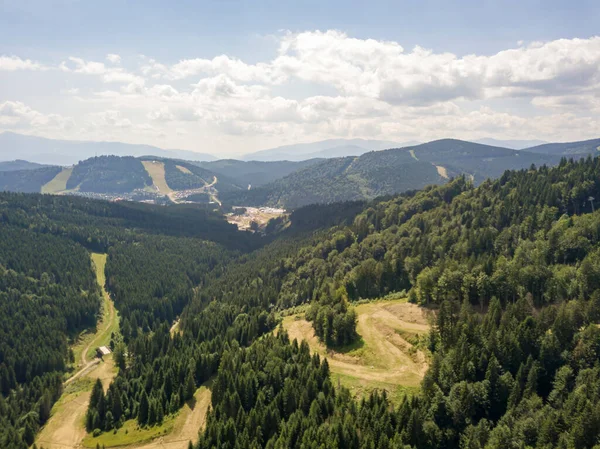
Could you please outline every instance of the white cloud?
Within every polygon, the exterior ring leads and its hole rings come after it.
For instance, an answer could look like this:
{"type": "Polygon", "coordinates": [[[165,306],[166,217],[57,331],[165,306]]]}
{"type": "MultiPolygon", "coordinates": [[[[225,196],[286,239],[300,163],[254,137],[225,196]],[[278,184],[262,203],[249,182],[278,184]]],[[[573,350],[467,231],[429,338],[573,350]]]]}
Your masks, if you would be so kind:
{"type": "Polygon", "coordinates": [[[58,114],[45,114],[33,109],[27,105],[19,101],[6,101],[0,104],[0,126],[4,129],[24,129],[33,128],[42,129],[46,128],[63,129],[73,126],[73,120],[67,117],[64,117],[58,114]]]}
{"type": "Polygon", "coordinates": [[[40,63],[32,61],[29,59],[22,59],[16,56],[0,56],[0,71],[9,71],[28,70],[37,71],[41,70],[45,70],[48,68],[40,63]]]}
{"type": "MultiPolygon", "coordinates": [[[[229,149],[241,150],[294,141],[346,136],[398,140],[424,140],[443,137],[476,138],[488,135],[500,138],[537,138],[565,140],[593,137],[600,128],[600,37],[585,39],[562,39],[549,42],[519,43],[517,47],[489,55],[458,55],[417,47],[406,50],[399,42],[352,38],[339,30],[285,33],[279,37],[279,49],[272,58],[254,63],[224,54],[210,58],[188,58],[171,65],[141,55],[137,67],[121,68],[119,55],[111,52],[103,63],[73,56],[56,67],[14,57],[0,57],[0,71],[55,69],[63,71],[70,89],[58,88],[57,104],[76,103],[82,112],[71,113],[79,127],[95,135],[150,143],[161,136],[168,145],[192,148],[200,141],[209,141],[229,149]],[[83,86],[77,84],[81,78],[90,78],[83,86]]],[[[18,101],[3,107],[0,125],[25,126],[52,126],[52,114],[40,114],[18,101]]],[[[19,76],[7,72],[2,76],[19,76]]]]}
{"type": "Polygon", "coordinates": [[[117,54],[107,54],[106,59],[108,61],[113,64],[119,64],[121,61],[121,56],[117,54]]]}

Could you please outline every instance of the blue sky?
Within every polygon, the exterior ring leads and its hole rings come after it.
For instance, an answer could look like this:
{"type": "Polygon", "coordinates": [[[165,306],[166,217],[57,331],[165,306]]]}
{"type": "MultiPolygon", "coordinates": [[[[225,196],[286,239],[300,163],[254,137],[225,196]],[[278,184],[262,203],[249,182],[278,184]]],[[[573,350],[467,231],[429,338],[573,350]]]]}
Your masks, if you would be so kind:
{"type": "Polygon", "coordinates": [[[281,1],[58,1],[0,0],[0,63],[0,129],[65,138],[138,142],[232,155],[280,144],[334,137],[361,137],[400,140],[458,137],[536,138],[554,141],[590,137],[597,129],[600,106],[597,90],[600,79],[594,54],[599,48],[600,5],[598,1],[281,1]]]}

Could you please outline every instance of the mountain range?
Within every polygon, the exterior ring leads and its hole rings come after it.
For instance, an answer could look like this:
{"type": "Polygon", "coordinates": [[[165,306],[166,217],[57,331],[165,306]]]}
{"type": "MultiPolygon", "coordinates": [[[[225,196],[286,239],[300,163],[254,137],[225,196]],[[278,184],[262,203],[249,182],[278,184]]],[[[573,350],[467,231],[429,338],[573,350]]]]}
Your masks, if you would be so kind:
{"type": "Polygon", "coordinates": [[[359,156],[367,152],[413,145],[418,143],[413,141],[401,143],[389,141],[377,140],[353,139],[330,139],[316,142],[287,145],[247,154],[242,156],[242,160],[251,161],[276,161],[283,160],[298,161],[316,158],[324,158],[354,156],[359,156]]]}
{"type": "Polygon", "coordinates": [[[300,161],[243,161],[230,159],[204,162],[154,156],[104,156],[89,158],[70,167],[52,166],[41,166],[21,160],[0,164],[0,190],[81,195],[101,198],[159,202],[198,200],[232,206],[270,206],[292,209],[309,204],[368,199],[421,188],[427,185],[444,183],[453,177],[465,175],[477,185],[488,178],[497,178],[507,170],[558,164],[563,156],[577,158],[600,153],[600,139],[577,142],[543,144],[522,150],[518,150],[453,139],[443,139],[422,144],[363,153],[359,155],[331,158],[316,158],[300,161]]]}
{"type": "Polygon", "coordinates": [[[12,160],[16,155],[20,159],[39,164],[69,166],[92,157],[104,155],[129,156],[142,156],[149,155],[198,161],[210,161],[218,159],[210,154],[181,150],[165,150],[151,145],[130,144],[119,142],[103,142],[58,140],[3,131],[0,135],[0,161],[12,160]]]}

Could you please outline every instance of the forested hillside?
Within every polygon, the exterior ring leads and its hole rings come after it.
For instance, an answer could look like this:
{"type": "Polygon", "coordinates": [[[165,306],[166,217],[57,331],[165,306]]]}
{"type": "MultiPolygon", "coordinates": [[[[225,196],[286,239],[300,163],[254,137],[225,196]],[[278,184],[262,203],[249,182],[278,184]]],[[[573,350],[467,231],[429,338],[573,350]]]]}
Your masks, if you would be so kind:
{"type": "Polygon", "coordinates": [[[0,390],[0,448],[22,448],[32,444],[36,430],[49,418],[50,410],[62,391],[63,376],[73,357],[67,345],[82,330],[95,327],[100,304],[100,297],[88,251],[109,252],[109,284],[122,317],[121,323],[126,339],[158,328],[160,323],[171,323],[192,296],[192,291],[214,267],[222,265],[236,253],[225,249],[247,250],[257,245],[254,236],[240,234],[217,215],[195,206],[173,206],[168,208],[130,203],[111,203],[77,198],[0,193],[0,390]]]}
{"type": "Polygon", "coordinates": [[[424,305],[437,303],[437,326],[428,341],[435,357],[418,396],[407,399],[394,410],[383,396],[375,395],[362,402],[349,401],[344,391],[332,392],[329,384],[323,384],[318,394],[319,374],[313,385],[296,366],[301,357],[275,340],[263,340],[252,348],[224,356],[217,381],[229,386],[213,398],[214,408],[198,447],[302,447],[303,442],[326,447],[521,447],[593,447],[599,437],[596,414],[599,406],[597,352],[600,348],[598,247],[600,216],[588,198],[598,197],[600,161],[590,159],[576,163],[563,161],[557,168],[508,172],[498,180],[475,188],[462,177],[447,185],[374,204],[356,217],[352,225],[322,233],[310,244],[287,252],[273,244],[236,269],[248,273],[244,286],[239,278],[227,295],[270,296],[270,303],[284,307],[312,300],[322,302],[335,288],[345,288],[351,297],[376,297],[390,290],[410,289],[410,299],[424,305]],[[239,363],[247,363],[255,372],[243,383],[230,374],[239,363]],[[306,386],[300,392],[292,387],[296,379],[306,386]]]}
{"type": "MultiPolygon", "coordinates": [[[[600,347],[600,246],[600,211],[592,198],[600,198],[600,160],[561,161],[557,167],[510,171],[477,187],[463,175],[445,184],[365,203],[358,202],[308,206],[270,225],[268,237],[236,232],[216,215],[195,206],[161,207],[34,195],[3,194],[2,226],[61,242],[85,255],[84,248],[108,252],[107,286],[122,317],[120,329],[128,351],[121,353],[119,373],[106,393],[95,387],[86,420],[88,432],[116,432],[129,420],[150,428],[173,416],[204,382],[212,378],[212,405],[204,432],[195,447],[233,447],[468,448],[541,447],[592,448],[598,442],[600,408],[598,354],[600,347]],[[391,292],[436,311],[436,324],[424,343],[433,357],[419,393],[410,395],[394,407],[383,390],[361,399],[332,383],[327,362],[310,353],[306,343],[290,342],[281,328],[274,337],[279,312],[303,304],[320,338],[328,345],[343,345],[356,338],[353,301],[379,298],[391,292]],[[169,331],[176,317],[180,317],[177,333],[169,331]]],[[[28,422],[20,417],[41,404],[31,395],[26,409],[0,408],[8,429],[4,435],[18,448],[28,422]]],[[[28,380],[14,381],[3,395],[3,404],[10,404],[17,391],[25,391],[28,380]]],[[[27,278],[46,277],[27,267],[27,278]]],[[[59,380],[62,367],[51,368],[59,380]]],[[[58,379],[49,391],[60,391],[58,379]]],[[[88,321],[75,321],[73,325],[88,326],[88,321]]],[[[63,336],[62,358],[67,354],[63,336]]],[[[3,266],[12,260],[4,255],[3,266]]]]}
{"type": "MultiPolygon", "coordinates": [[[[49,418],[52,405],[62,393],[62,375],[69,360],[67,339],[83,329],[95,326],[100,299],[88,254],[83,247],[69,239],[28,229],[19,223],[11,223],[10,214],[3,205],[0,209],[2,213],[0,223],[0,447],[7,448],[25,447],[32,443],[36,431],[49,418]]],[[[4,195],[1,200],[4,204],[8,198],[4,195]]]]}
{"type": "Polygon", "coordinates": [[[0,191],[8,191],[32,193],[39,193],[44,185],[52,180],[62,169],[59,167],[46,167],[42,168],[29,170],[20,170],[0,171],[0,191]]]}
{"type": "Polygon", "coordinates": [[[103,156],[89,159],[74,166],[73,171],[67,182],[67,189],[72,190],[76,189],[85,192],[108,193],[123,193],[130,192],[136,189],[141,189],[152,184],[150,177],[146,172],[139,159],[131,157],[103,156]]]}

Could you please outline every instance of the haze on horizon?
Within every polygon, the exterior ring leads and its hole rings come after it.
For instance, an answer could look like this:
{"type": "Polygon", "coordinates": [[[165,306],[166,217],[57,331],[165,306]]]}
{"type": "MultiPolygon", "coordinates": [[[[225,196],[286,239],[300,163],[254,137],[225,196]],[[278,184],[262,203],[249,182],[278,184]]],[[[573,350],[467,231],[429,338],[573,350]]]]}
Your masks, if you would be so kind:
{"type": "Polygon", "coordinates": [[[106,2],[96,3],[67,0],[0,1],[0,130],[53,138],[138,143],[210,153],[218,157],[235,156],[275,146],[335,138],[358,138],[397,141],[424,141],[448,137],[473,140],[483,138],[564,141],[597,138],[600,127],[600,7],[597,2],[535,1],[516,2],[428,1],[414,5],[408,2],[328,2],[214,1],[171,6],[158,1],[106,2]]]}

